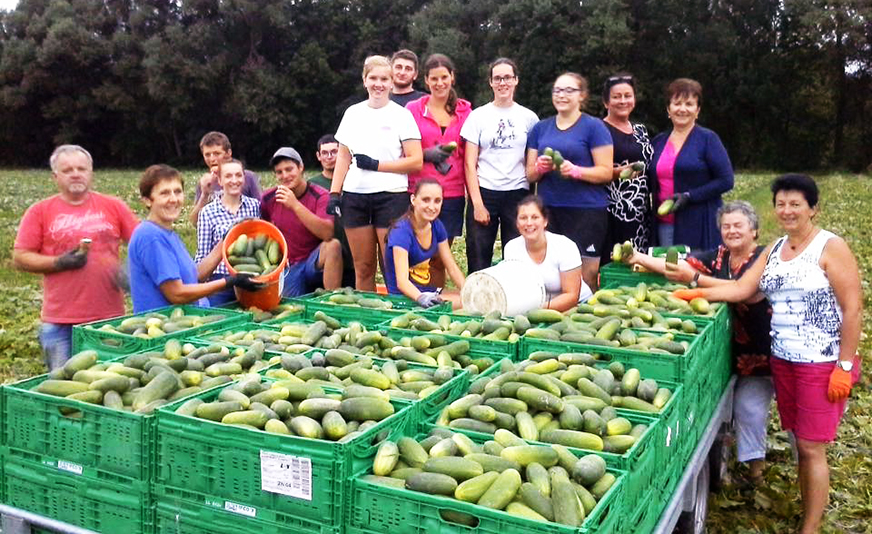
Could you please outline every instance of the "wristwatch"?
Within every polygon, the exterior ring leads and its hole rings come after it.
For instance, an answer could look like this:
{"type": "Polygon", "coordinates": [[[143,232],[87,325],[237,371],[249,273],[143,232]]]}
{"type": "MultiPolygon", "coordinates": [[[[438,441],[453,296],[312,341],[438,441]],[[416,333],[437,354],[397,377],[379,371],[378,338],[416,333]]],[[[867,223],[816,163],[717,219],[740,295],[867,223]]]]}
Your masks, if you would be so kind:
{"type": "Polygon", "coordinates": [[[696,272],[692,280],[689,284],[690,289],[696,289],[698,286],[699,279],[702,273],[696,272]]]}
{"type": "Polygon", "coordinates": [[[839,360],[837,364],[842,370],[849,373],[852,371],[853,367],[853,361],[839,360]]]}

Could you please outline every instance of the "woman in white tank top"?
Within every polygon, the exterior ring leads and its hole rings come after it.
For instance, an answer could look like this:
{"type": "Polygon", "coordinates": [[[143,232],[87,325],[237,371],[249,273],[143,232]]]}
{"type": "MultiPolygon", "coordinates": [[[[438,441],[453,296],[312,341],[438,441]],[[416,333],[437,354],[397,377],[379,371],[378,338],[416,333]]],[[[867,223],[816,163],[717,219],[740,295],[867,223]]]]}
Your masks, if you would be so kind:
{"type": "Polygon", "coordinates": [[[796,437],[804,515],[800,534],[810,534],[818,531],[828,499],[829,477],[826,453],[826,444],[834,439],[851,388],[859,376],[858,349],[862,311],[862,292],[857,262],[843,239],[816,226],[814,220],[818,212],[818,190],[814,181],[807,175],[789,174],[778,177],[771,186],[776,217],[786,234],[768,248],[742,278],[730,284],[707,288],[676,291],[676,297],[689,299],[701,297],[716,301],[738,302],[749,297],[759,290],[766,294],[773,308],[771,324],[772,352],[771,365],[782,426],[796,437]]]}

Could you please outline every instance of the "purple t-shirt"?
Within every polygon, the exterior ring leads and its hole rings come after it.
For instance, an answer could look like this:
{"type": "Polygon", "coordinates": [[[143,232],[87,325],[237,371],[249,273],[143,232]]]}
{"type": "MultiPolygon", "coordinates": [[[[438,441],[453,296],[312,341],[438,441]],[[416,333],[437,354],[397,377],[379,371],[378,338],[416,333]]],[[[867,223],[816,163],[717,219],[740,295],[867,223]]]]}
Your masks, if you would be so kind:
{"type": "Polygon", "coordinates": [[[436,288],[431,284],[430,259],[438,254],[439,243],[447,242],[447,232],[442,222],[438,218],[431,223],[432,238],[430,248],[424,249],[416,238],[410,219],[403,217],[388,234],[387,241],[385,263],[385,283],[390,294],[402,294],[398,287],[395,268],[393,251],[394,247],[399,247],[408,251],[409,261],[409,279],[420,291],[432,291],[436,288]]]}

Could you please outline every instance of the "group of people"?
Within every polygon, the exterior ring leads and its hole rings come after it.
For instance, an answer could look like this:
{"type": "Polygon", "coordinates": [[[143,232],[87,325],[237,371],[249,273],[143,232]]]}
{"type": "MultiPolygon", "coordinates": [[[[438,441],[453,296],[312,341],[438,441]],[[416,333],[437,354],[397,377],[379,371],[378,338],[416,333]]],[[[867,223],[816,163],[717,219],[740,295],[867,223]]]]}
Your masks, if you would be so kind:
{"type": "Polygon", "coordinates": [[[302,155],[292,147],[279,147],[270,161],[277,185],[262,192],[258,177],[233,156],[229,139],[218,131],[206,134],[199,145],[208,170],[196,183],[191,220],[197,227],[197,252],[192,258],[173,227],[181,215],[185,197],[183,177],[172,167],[154,164],[143,172],[138,189],[149,214],[142,223],[121,200],[91,190],[93,161],[80,145],[60,145],[49,159],[59,194],[32,205],[22,219],[13,257],[17,268],[45,275],[40,341],[51,369],[69,357],[72,325],[124,314],[123,273],[117,258],[120,242],[129,242],[129,282],[135,313],[173,304],[219,305],[234,300],[233,289],[256,290],[261,285],[245,273],[232,275],[222,261],[222,242],[229,229],[243,219],[259,218],[273,223],[288,243],[283,294],[294,297],[321,286],[329,289],[349,285],[372,292],[380,265],[388,292],[405,295],[427,308],[445,299],[460,307],[459,291],[444,288],[448,277],[459,290],[466,281],[451,252],[452,241],[464,235],[469,274],[491,266],[498,231],[505,259],[523,262],[542,276],[551,309],[567,311],[596,290],[598,269],[614,243],[631,241],[636,251],[629,261],[692,286],[675,296],[735,302],[734,356],[738,375],[735,412],[740,460],[750,462],[753,482],[762,479],[767,418],[774,391],[784,427],[796,437],[804,508],[803,532],[814,532],[822,517],[828,479],[825,444],[833,439],[846,398],[859,371],[860,285],[856,262],[842,239],[814,226],[819,198],[814,180],[804,175],[785,175],[772,183],[773,205],[786,235],[768,248],[757,244],[758,217],[748,202],[721,203],[721,195],[733,187],[733,168],[716,133],[697,124],[703,92],[698,82],[679,78],[667,86],[666,108],[673,127],[650,140],[645,126],[631,118],[635,105],[635,80],[622,72],[605,80],[602,91],[603,120],[587,113],[588,80],[572,71],[558,76],[550,89],[556,115],[542,119],[513,99],[520,80],[517,64],[507,58],[496,59],[487,69],[494,100],[477,108],[457,95],[455,67],[447,56],[433,53],[420,67],[427,94],[414,89],[419,63],[413,52],[402,49],[391,58],[372,56],[365,60],[362,76],[368,99],[347,109],[335,134],[321,137],[315,154],[323,171],[307,180],[302,155]],[[654,245],[686,244],[694,252],[675,266],[643,253],[654,245]],[[671,199],[670,213],[657,214],[655,207],[671,199]]]}

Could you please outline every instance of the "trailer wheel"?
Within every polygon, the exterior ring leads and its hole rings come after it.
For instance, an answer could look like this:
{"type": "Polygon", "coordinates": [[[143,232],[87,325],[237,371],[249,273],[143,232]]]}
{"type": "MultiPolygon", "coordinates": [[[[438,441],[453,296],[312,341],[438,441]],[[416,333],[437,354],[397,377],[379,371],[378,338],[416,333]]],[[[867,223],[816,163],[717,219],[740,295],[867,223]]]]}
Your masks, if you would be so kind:
{"type": "Polygon", "coordinates": [[[721,490],[727,475],[730,459],[733,452],[725,424],[719,433],[715,438],[709,453],[710,475],[710,491],[717,492],[721,490]]]}
{"type": "Polygon", "coordinates": [[[698,472],[696,483],[696,492],[694,498],[695,499],[693,510],[682,512],[676,525],[676,531],[680,534],[704,534],[706,530],[706,520],[708,508],[708,499],[710,488],[710,466],[708,457],[698,472]]]}

